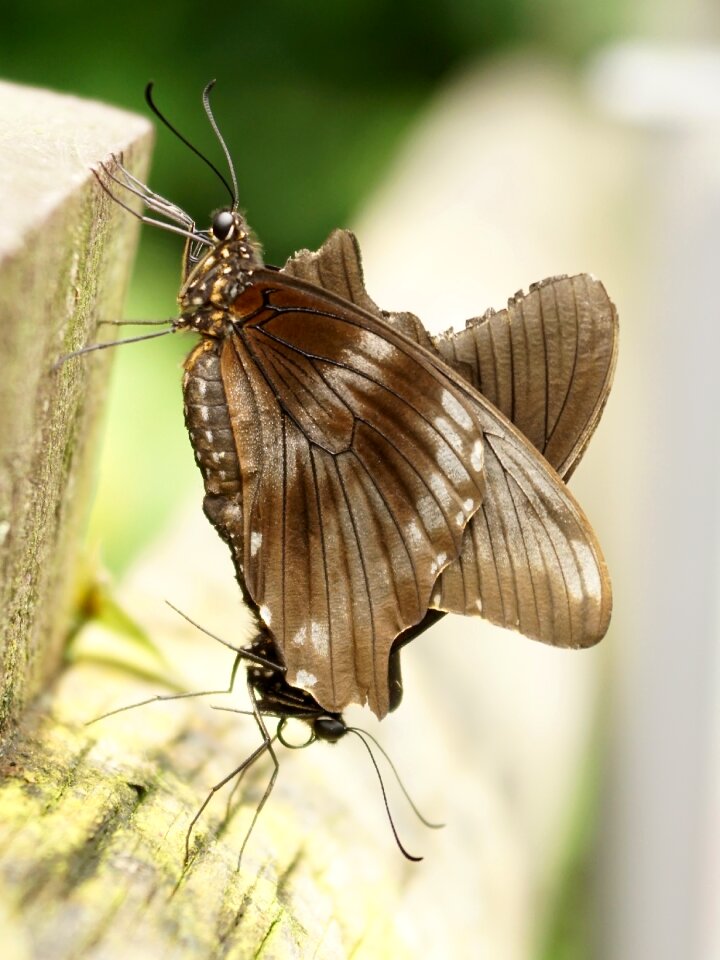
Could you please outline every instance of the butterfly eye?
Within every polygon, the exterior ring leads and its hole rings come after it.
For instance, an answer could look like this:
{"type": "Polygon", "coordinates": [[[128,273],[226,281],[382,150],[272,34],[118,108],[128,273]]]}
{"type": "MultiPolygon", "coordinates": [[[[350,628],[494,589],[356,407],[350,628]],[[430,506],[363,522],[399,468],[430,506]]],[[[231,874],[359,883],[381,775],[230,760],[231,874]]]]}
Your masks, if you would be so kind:
{"type": "Polygon", "coordinates": [[[325,715],[315,719],[313,723],[313,731],[317,739],[334,743],[347,733],[347,727],[343,719],[325,715]]]}
{"type": "Polygon", "coordinates": [[[220,241],[227,240],[232,234],[234,226],[234,217],[230,211],[225,210],[219,212],[214,216],[212,226],[212,232],[215,238],[220,241]]]}

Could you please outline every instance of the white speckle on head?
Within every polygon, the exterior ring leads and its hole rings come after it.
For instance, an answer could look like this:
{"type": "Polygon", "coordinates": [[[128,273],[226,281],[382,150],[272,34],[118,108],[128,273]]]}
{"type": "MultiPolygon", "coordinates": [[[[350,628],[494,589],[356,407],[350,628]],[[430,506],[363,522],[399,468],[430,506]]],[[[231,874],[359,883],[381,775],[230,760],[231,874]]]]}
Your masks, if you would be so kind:
{"type": "Polygon", "coordinates": [[[329,646],[328,628],[326,624],[313,621],[311,624],[311,638],[312,644],[316,652],[321,655],[327,655],[329,646]]]}
{"type": "Polygon", "coordinates": [[[296,676],[296,683],[301,688],[311,688],[317,684],[317,677],[313,674],[305,670],[299,670],[296,676]]]}
{"type": "Polygon", "coordinates": [[[261,605],[259,608],[259,614],[263,622],[268,626],[270,626],[272,618],[271,613],[269,609],[266,605],[261,605]]]}
{"type": "Polygon", "coordinates": [[[453,420],[465,429],[471,429],[473,425],[472,419],[456,398],[448,390],[443,390],[441,401],[444,409],[453,420]]]}
{"type": "Polygon", "coordinates": [[[296,646],[303,646],[305,642],[307,634],[306,626],[304,624],[296,633],[292,640],[292,644],[296,646]]]}
{"type": "Polygon", "coordinates": [[[470,513],[474,508],[475,504],[473,499],[467,498],[463,503],[463,509],[466,513],[470,513]]]}
{"type": "Polygon", "coordinates": [[[437,416],[434,420],[434,424],[437,430],[450,445],[456,450],[462,450],[462,441],[458,433],[446,418],[437,416]]]}
{"type": "Polygon", "coordinates": [[[476,440],[473,445],[472,451],[470,457],[471,464],[474,470],[478,472],[482,470],[483,464],[483,452],[482,441],[476,440]]]}
{"type": "Polygon", "coordinates": [[[262,543],[263,538],[262,533],[256,531],[252,531],[251,535],[250,548],[251,556],[255,556],[257,553],[262,543]]]}

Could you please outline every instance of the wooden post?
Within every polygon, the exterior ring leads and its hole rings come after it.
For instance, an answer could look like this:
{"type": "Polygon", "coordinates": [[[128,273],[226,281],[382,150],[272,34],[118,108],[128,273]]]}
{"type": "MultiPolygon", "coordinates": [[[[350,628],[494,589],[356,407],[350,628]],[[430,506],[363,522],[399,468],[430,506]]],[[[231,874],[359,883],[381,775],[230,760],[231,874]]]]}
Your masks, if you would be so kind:
{"type": "Polygon", "coordinates": [[[60,355],[84,345],[96,336],[98,320],[119,319],[137,233],[137,223],[113,206],[92,177],[90,166],[123,151],[126,163],[141,173],[148,163],[152,132],[147,122],[123,112],[74,98],[0,83],[0,186],[3,212],[0,227],[0,319],[2,323],[2,375],[0,383],[0,659],[2,670],[0,701],[0,736],[7,736],[25,706],[57,671],[67,630],[75,560],[88,510],[109,357],[92,364],[70,363],[55,373],[51,368],[60,355]]]}

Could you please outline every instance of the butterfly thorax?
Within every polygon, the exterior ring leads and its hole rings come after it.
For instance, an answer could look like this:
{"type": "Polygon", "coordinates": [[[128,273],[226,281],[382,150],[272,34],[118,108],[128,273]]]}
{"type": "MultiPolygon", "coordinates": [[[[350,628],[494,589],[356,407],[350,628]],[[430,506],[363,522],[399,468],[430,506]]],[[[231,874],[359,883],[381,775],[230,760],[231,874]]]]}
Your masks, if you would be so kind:
{"type": "Polygon", "coordinates": [[[261,250],[251,237],[242,215],[228,211],[222,211],[214,217],[212,232],[216,242],[206,255],[190,270],[178,297],[182,316],[175,322],[175,329],[192,329],[206,336],[221,338],[227,336],[232,329],[231,306],[252,282],[253,270],[263,266],[261,250]]]}
{"type": "MultiPolygon", "coordinates": [[[[250,663],[247,668],[248,679],[255,693],[257,706],[261,713],[274,716],[283,721],[293,719],[304,720],[311,729],[312,738],[336,743],[348,730],[341,713],[327,711],[306,691],[290,685],[285,678],[284,668],[280,662],[276,646],[267,633],[262,632],[247,647],[248,651],[256,656],[261,657],[267,662],[267,666],[257,663],[250,663]]],[[[282,737],[280,732],[280,740],[286,746],[290,745],[282,737]]]]}

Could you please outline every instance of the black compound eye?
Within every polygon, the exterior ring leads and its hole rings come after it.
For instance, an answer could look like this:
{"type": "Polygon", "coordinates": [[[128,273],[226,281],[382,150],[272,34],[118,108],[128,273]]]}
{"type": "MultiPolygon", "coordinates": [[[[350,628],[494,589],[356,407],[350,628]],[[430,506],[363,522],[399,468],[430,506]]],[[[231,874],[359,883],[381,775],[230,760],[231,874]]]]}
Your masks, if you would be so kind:
{"type": "Polygon", "coordinates": [[[334,743],[347,733],[347,727],[342,717],[337,717],[325,715],[317,718],[313,721],[313,731],[317,739],[334,743]]]}
{"type": "Polygon", "coordinates": [[[233,215],[230,211],[226,210],[217,213],[213,218],[212,229],[213,236],[218,240],[223,241],[229,238],[232,233],[234,225],[234,219],[233,215]]]}

